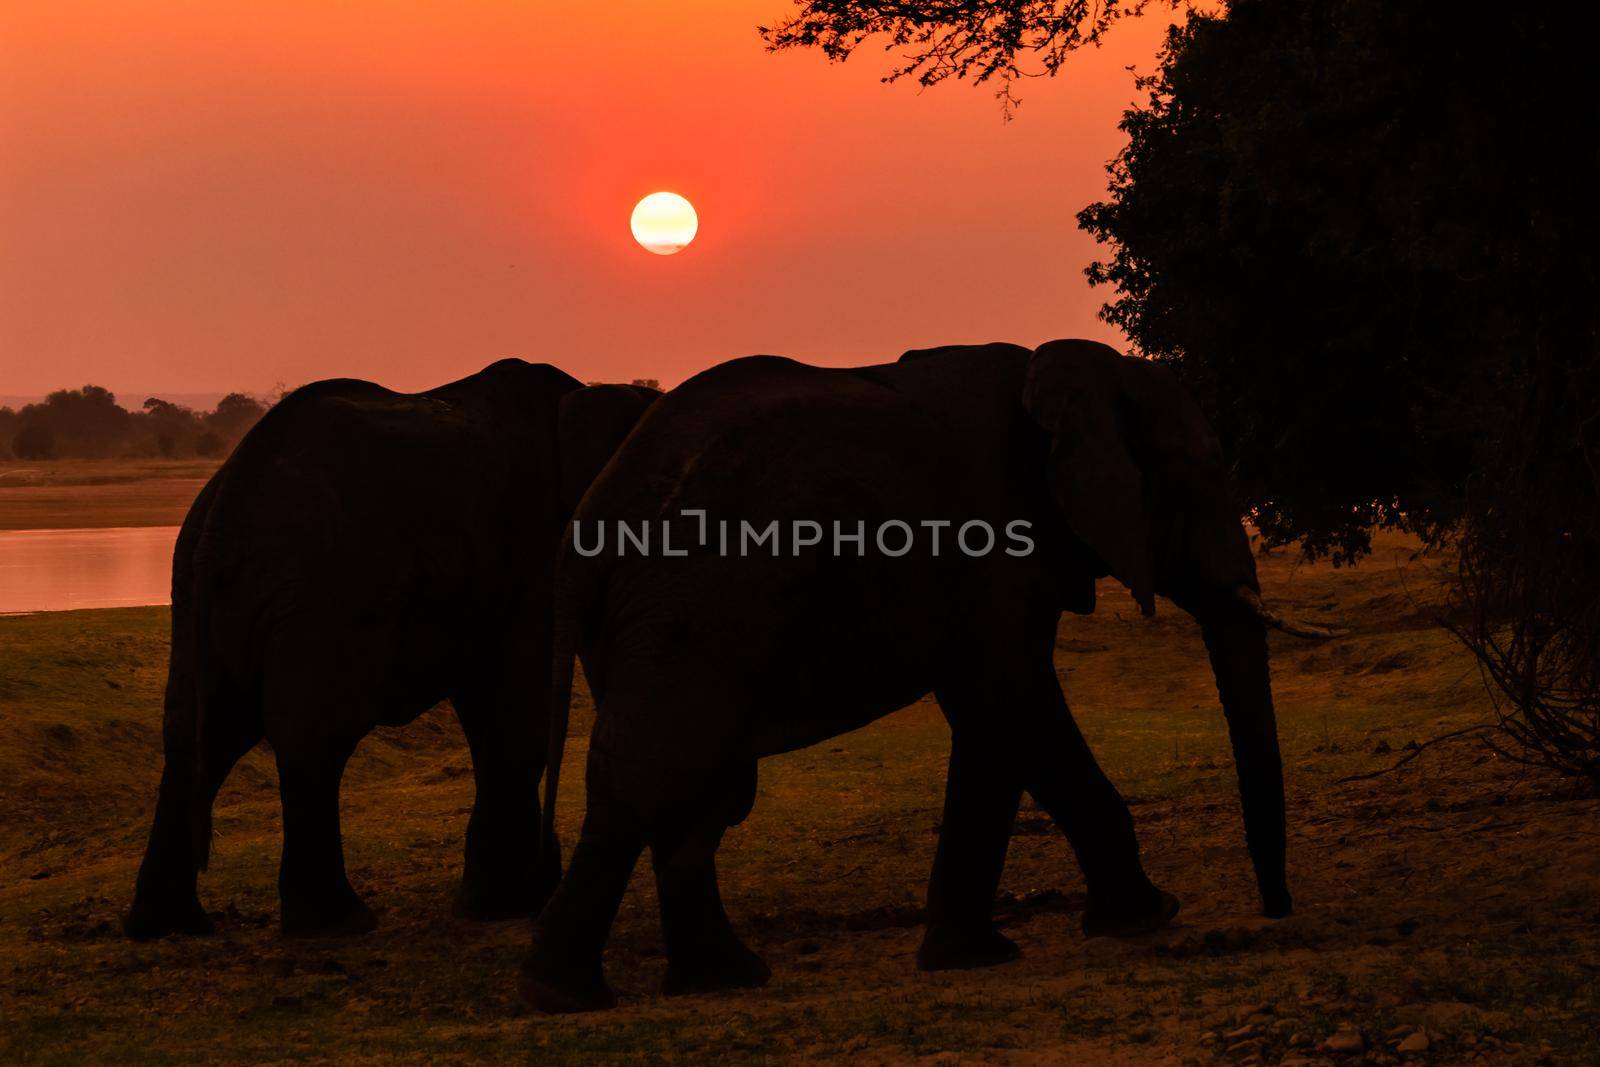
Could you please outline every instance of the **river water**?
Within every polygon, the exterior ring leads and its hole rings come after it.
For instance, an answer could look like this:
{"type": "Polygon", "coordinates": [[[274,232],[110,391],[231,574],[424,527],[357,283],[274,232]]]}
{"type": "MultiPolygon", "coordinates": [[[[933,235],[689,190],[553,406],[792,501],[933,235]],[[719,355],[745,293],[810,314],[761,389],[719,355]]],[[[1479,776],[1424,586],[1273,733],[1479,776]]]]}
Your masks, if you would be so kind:
{"type": "Polygon", "coordinates": [[[0,613],[47,611],[168,604],[170,600],[171,557],[179,526],[94,529],[61,529],[0,531],[0,613]]]}

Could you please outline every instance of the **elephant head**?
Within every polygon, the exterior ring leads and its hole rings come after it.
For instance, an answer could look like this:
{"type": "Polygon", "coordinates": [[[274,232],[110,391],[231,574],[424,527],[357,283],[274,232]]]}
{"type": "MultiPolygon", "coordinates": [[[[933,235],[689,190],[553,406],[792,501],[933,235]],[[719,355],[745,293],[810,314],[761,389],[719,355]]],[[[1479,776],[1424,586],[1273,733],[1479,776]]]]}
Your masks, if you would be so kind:
{"type": "Polygon", "coordinates": [[[1027,413],[1050,436],[1048,475],[1051,493],[1067,527],[1131,593],[1145,615],[1153,614],[1156,594],[1170,598],[1199,622],[1228,724],[1238,776],[1246,834],[1266,915],[1280,917],[1292,909],[1285,876],[1285,810],[1281,764],[1269,677],[1266,625],[1304,636],[1334,637],[1333,632],[1283,620],[1262,604],[1252,551],[1230,492],[1220,443],[1196,404],[1169,369],[1145,360],[1126,357],[1099,343],[1064,339],[1040,346],[1030,359],[1023,400],[1027,413]]]}

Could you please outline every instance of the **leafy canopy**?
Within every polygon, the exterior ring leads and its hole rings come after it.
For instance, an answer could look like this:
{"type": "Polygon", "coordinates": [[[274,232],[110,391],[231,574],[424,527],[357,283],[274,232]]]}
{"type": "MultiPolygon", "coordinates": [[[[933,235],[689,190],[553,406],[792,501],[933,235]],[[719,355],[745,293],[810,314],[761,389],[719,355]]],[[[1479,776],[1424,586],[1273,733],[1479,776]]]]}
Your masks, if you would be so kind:
{"type": "Polygon", "coordinates": [[[1493,438],[1510,425],[1504,405],[1507,380],[1537,357],[1541,320],[1568,295],[1593,247],[1571,243],[1569,229],[1594,173],[1592,93],[1567,61],[1567,19],[1546,5],[1499,9],[1491,35],[1479,21],[1383,0],[1234,0],[1221,18],[1194,15],[1171,32],[1145,105],[1125,114],[1126,146],[1111,166],[1109,198],[1081,212],[1080,224],[1114,251],[1087,274],[1118,293],[1103,311],[1144,353],[1173,365],[1203,397],[1235,462],[1236,482],[1269,542],[1299,541],[1311,553],[1349,559],[1366,551],[1373,526],[1401,526],[1438,539],[1462,518],[1470,476],[1505,453],[1493,438]]]}
{"type": "Polygon", "coordinates": [[[843,62],[871,37],[885,37],[885,50],[900,53],[899,63],[883,80],[891,82],[908,76],[927,87],[953,77],[983,83],[998,78],[1007,116],[1018,101],[1011,90],[1019,77],[1056,74],[1073,50],[1097,43],[1118,20],[1141,12],[1152,0],[852,0],[798,0],[799,13],[772,26],[758,28],[772,51],[801,47],[817,47],[831,60],[843,62]],[[1028,57],[1038,64],[1036,70],[1023,69],[1028,57]]]}

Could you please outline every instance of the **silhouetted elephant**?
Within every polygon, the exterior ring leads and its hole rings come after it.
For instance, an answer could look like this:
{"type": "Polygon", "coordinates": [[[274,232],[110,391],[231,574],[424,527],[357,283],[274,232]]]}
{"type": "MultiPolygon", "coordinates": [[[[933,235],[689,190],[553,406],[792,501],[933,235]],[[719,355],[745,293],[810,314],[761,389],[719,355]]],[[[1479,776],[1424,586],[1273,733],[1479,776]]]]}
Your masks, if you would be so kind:
{"type": "Polygon", "coordinates": [[[601,1008],[614,1002],[601,972],[601,951],[637,855],[651,848],[669,962],[665,992],[759,985],[770,972],[731,930],[717,893],[714,854],[725,828],[742,820],[754,801],[757,760],[850,731],[934,691],[953,732],[943,824],[929,889],[929,924],[917,958],[924,969],[988,965],[1014,958],[1017,948],[993,927],[991,909],[1021,791],[1027,790],[1068,836],[1088,881],[1087,932],[1128,935],[1165,925],[1178,903],[1145,877],[1128,807],[1101,771],[1068,712],[1051,659],[1061,610],[1092,611],[1096,576],[1114,573],[1148,614],[1160,592],[1198,619],[1212,660],[1237,762],[1247,837],[1266,915],[1288,914],[1283,788],[1263,622],[1281,623],[1260,602],[1252,552],[1229,493],[1220,446],[1198,409],[1168,370],[1085,341],[1052,341],[1036,351],[998,344],[909,353],[897,364],[829,370],[766,355],[732,361],[699,374],[656,403],[583,499],[563,546],[556,605],[556,694],[544,821],[549,840],[574,647],[580,652],[598,709],[588,755],[586,819],[565,879],[538,919],[519,987],[532,1005],[552,1012],[601,1008]],[[596,545],[619,519],[634,532],[621,544],[596,545]],[[638,551],[642,522],[658,537],[649,556],[638,551]],[[777,521],[777,551],[754,537],[777,521]]]}
{"type": "Polygon", "coordinates": [[[550,593],[559,538],[578,498],[657,393],[630,386],[584,386],[554,367],[506,359],[459,381],[417,394],[399,394],[368,382],[342,379],[313,383],[285,398],[254,427],[199,495],[181,529],[174,554],[171,652],[163,726],[165,761],[155,817],[126,930],[134,938],[210,931],[197,895],[196,872],[207,865],[214,797],[236,760],[265,736],[279,771],[284,833],[279,885],[285,933],[326,934],[369,930],[375,919],[346,878],[339,824],[339,785],[347,758],[373,726],[406,724],[444,698],[452,700],[471,749],[476,783],[458,909],[484,919],[536,912],[559,876],[559,858],[531,849],[539,826],[537,785],[545,759],[550,686],[550,593]]]}

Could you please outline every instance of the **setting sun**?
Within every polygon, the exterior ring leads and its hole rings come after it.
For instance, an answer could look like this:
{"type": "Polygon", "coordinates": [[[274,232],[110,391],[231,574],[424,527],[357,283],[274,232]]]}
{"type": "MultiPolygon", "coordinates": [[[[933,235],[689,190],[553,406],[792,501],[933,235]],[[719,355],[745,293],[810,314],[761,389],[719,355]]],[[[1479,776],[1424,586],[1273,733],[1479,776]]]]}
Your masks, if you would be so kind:
{"type": "Polygon", "coordinates": [[[671,255],[683,250],[694,238],[698,228],[698,220],[695,210],[688,200],[675,193],[662,191],[650,194],[639,201],[633,210],[630,223],[633,236],[642,247],[659,255],[671,255]]]}

